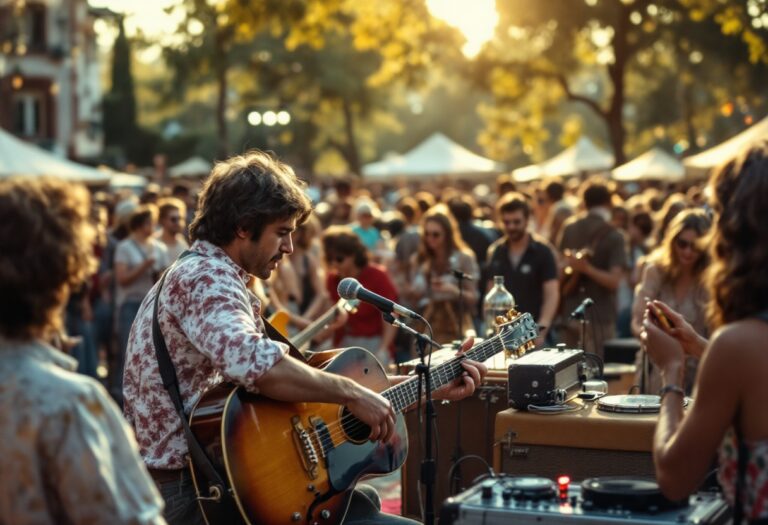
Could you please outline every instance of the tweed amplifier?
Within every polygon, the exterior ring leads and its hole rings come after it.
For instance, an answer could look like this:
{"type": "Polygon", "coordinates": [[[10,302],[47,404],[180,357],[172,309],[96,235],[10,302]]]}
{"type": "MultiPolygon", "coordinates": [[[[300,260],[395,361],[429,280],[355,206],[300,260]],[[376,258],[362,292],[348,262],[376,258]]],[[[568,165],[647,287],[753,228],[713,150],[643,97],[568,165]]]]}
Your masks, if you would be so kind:
{"type": "Polygon", "coordinates": [[[556,348],[546,348],[529,353],[516,360],[510,362],[508,372],[508,383],[509,387],[508,398],[510,407],[525,410],[530,406],[546,406],[562,403],[574,397],[580,390],[586,367],[584,351],[576,349],[566,349],[563,345],[556,348]]]}
{"type": "Polygon", "coordinates": [[[544,415],[531,412],[508,409],[496,415],[494,451],[494,467],[496,471],[516,475],[534,475],[553,479],[566,474],[575,481],[598,476],[654,476],[652,453],[653,434],[657,420],[657,414],[639,413],[615,413],[598,410],[595,403],[575,399],[569,403],[573,410],[555,415],[544,415]]]}

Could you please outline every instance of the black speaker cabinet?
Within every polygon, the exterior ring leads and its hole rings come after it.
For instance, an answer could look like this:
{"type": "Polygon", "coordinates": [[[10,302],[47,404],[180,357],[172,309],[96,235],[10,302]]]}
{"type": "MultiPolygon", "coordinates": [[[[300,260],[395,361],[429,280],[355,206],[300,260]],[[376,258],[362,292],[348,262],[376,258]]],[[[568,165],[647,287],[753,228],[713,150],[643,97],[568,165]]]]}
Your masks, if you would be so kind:
{"type": "MultiPolygon", "coordinates": [[[[448,474],[457,451],[460,457],[469,454],[480,456],[491,466],[493,459],[494,425],[497,413],[507,408],[507,370],[490,370],[484,383],[478,388],[473,396],[458,402],[444,403],[435,401],[436,424],[433,429],[436,445],[433,449],[436,454],[436,479],[434,497],[436,513],[444,500],[453,494],[448,474]]],[[[420,483],[420,472],[424,449],[424,430],[420,425],[417,410],[410,410],[405,416],[409,440],[409,454],[401,472],[402,515],[420,520],[424,491],[420,483]]],[[[482,462],[468,458],[460,463],[457,470],[456,492],[472,486],[476,477],[487,472],[482,462]]]]}
{"type": "Polygon", "coordinates": [[[595,403],[583,405],[581,401],[574,401],[579,410],[553,415],[547,415],[508,409],[497,414],[494,447],[494,467],[496,471],[512,475],[535,475],[554,479],[560,475],[569,475],[573,481],[598,476],[627,476],[631,475],[654,476],[652,453],[653,435],[658,416],[654,414],[616,413],[599,411],[595,403]]]}

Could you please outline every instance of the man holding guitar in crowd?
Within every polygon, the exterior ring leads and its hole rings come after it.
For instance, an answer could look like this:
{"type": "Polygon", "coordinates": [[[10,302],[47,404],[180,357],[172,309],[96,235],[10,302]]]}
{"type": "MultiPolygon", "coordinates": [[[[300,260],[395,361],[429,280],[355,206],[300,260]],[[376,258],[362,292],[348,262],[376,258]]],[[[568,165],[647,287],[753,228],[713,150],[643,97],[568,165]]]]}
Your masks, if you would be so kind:
{"type": "MultiPolygon", "coordinates": [[[[205,523],[187,463],[188,446],[181,419],[161,378],[153,337],[153,322],[155,316],[178,380],[178,387],[185,414],[189,414],[204,392],[227,380],[250,392],[285,403],[309,402],[341,404],[354,416],[371,428],[368,439],[389,442],[396,434],[396,416],[389,399],[348,378],[313,368],[289,354],[288,346],[267,336],[260,303],[247,286],[252,278],[267,279],[282,258],[293,251],[291,234],[306,218],[312,208],[301,183],[289,167],[258,151],[217,164],[201,192],[198,211],[190,227],[192,246],[145,298],[132,328],[126,357],[124,383],[125,415],[135,431],[141,454],[166,501],[166,517],[169,523],[191,525],[205,523]]],[[[487,371],[484,365],[466,358],[461,363],[464,373],[436,392],[435,398],[457,400],[471,395],[487,371]]],[[[410,520],[378,513],[369,493],[354,491],[344,523],[406,523],[410,520]]],[[[468,351],[473,341],[469,340],[461,348],[468,351]]],[[[390,378],[394,384],[405,378],[390,378]]]]}
{"type": "Polygon", "coordinates": [[[586,212],[566,222],[557,247],[564,255],[565,269],[561,291],[561,313],[564,326],[561,338],[569,347],[575,348],[582,342],[585,351],[593,352],[603,357],[603,341],[614,337],[616,321],[616,292],[627,265],[627,256],[624,236],[610,222],[611,191],[602,179],[590,179],[583,186],[583,198],[586,212]],[[594,300],[594,306],[587,318],[592,324],[585,334],[585,341],[581,341],[581,332],[579,321],[570,318],[570,313],[587,298],[594,300]]]}

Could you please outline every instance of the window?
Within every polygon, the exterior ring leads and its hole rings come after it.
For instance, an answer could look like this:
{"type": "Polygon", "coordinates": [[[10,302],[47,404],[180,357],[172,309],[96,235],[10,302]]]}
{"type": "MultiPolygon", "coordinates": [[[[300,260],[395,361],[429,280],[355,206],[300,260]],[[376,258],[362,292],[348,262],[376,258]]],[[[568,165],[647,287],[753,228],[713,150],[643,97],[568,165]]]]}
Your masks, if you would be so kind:
{"type": "Polygon", "coordinates": [[[45,98],[38,93],[30,92],[22,92],[15,95],[13,106],[13,130],[15,134],[24,137],[44,138],[49,136],[45,115],[45,98]]]}

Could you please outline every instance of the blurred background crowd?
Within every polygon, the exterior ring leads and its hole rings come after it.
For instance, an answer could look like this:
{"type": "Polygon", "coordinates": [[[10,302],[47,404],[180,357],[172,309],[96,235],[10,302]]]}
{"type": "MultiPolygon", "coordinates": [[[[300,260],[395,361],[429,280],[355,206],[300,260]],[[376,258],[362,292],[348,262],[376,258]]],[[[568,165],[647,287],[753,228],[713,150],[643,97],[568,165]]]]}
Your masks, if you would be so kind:
{"type": "MultiPolygon", "coordinates": [[[[705,294],[700,277],[707,260],[700,240],[707,234],[710,222],[701,184],[617,183],[603,176],[552,178],[526,183],[514,182],[509,175],[500,175],[493,184],[415,184],[399,188],[393,185],[364,185],[353,179],[306,188],[316,201],[313,215],[293,235],[294,252],[282,260],[270,280],[254,283],[269,317],[284,319],[284,333],[294,336],[336,307],[338,280],[353,276],[366,287],[424,315],[431,322],[436,341],[447,345],[472,331],[480,336],[488,334],[481,304],[496,275],[501,275],[519,310],[530,312],[543,328],[538,346],[565,342],[601,354],[605,339],[638,336],[647,299],[662,299],[682,314],[704,335],[705,294]],[[576,305],[588,295],[597,303],[585,313],[589,325],[586,341],[568,339],[572,298],[560,283],[570,263],[579,264],[572,254],[567,257],[568,229],[594,216],[604,218],[615,252],[606,264],[596,252],[583,260],[616,275],[615,281],[590,283],[597,288],[572,292],[576,305]],[[499,247],[509,247],[509,259],[499,254],[499,247]],[[523,247],[515,261],[515,246],[523,247]]],[[[152,184],[140,192],[95,192],[91,217],[99,232],[94,250],[102,264],[83,289],[72,295],[67,306],[67,330],[79,341],[73,349],[82,373],[108,380],[112,394],[119,398],[122,358],[132,320],[142,300],[160,274],[188,245],[187,228],[195,209],[195,190],[185,185],[166,187],[152,184]]],[[[332,330],[316,330],[308,347],[314,351],[332,344],[361,345],[375,352],[383,363],[403,362],[415,357],[412,342],[381,321],[380,312],[359,307],[346,312],[341,323],[325,317],[332,330]]]]}

